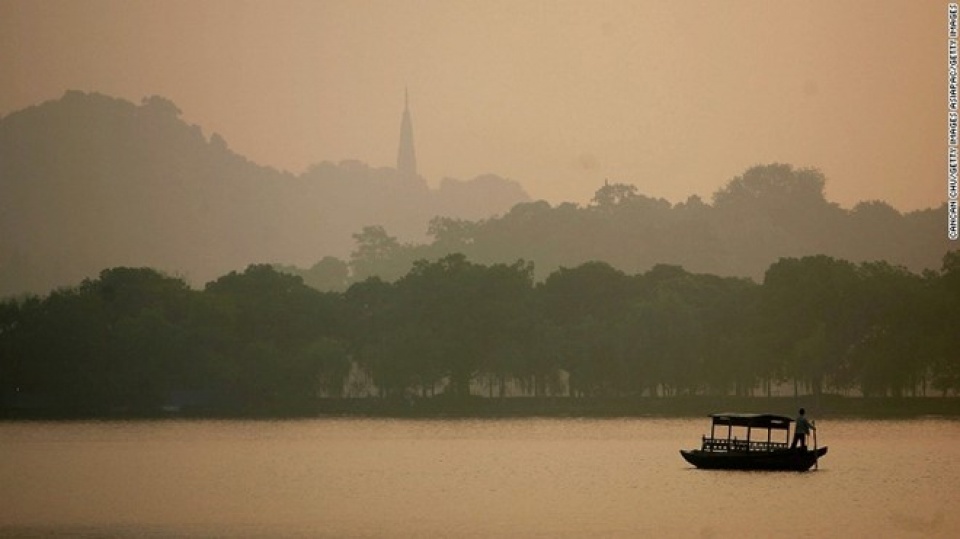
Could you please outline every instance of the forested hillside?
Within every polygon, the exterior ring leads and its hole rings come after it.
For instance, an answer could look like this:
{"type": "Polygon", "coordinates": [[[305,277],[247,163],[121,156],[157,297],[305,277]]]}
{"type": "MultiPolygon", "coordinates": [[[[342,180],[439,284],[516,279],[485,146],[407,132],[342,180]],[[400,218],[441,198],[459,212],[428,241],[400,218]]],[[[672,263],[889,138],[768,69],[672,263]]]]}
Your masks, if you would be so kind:
{"type": "MultiPolygon", "coordinates": [[[[626,273],[646,272],[657,264],[674,264],[695,272],[750,278],[759,281],[768,267],[780,258],[825,255],[857,263],[881,260],[918,272],[939,268],[940,259],[951,246],[946,234],[946,207],[903,213],[881,201],[863,201],[848,210],[828,201],[823,194],[827,178],[815,169],[797,169],[784,163],[752,167],[717,191],[709,202],[694,196],[678,204],[640,194],[633,185],[618,183],[602,184],[591,203],[584,206],[568,203],[553,206],[543,201],[518,204],[504,215],[480,220],[437,218],[430,223],[431,242],[406,245],[382,227],[369,227],[356,236],[357,246],[349,262],[357,281],[375,274],[391,281],[408,271],[415,260],[460,252],[481,263],[501,263],[523,258],[534,262],[539,280],[561,267],[573,267],[589,261],[603,261],[626,273]]],[[[298,272],[312,283],[311,271],[298,272]]]]}
{"type": "Polygon", "coordinates": [[[183,277],[193,286],[253,263],[272,263],[323,290],[342,290],[375,274],[389,282],[405,274],[419,258],[435,259],[457,251],[482,264],[507,263],[522,257],[535,263],[537,281],[559,268],[600,260],[626,273],[644,272],[659,264],[674,264],[695,272],[760,279],[767,267],[782,257],[825,255],[856,262],[884,260],[915,272],[935,268],[948,248],[944,207],[903,213],[881,201],[865,201],[847,209],[825,199],[826,177],[818,171],[777,164],[756,166],[729,180],[706,201],[694,196],[675,204],[646,196],[628,183],[603,183],[590,204],[531,202],[517,183],[489,174],[466,182],[447,178],[431,190],[422,178],[405,178],[392,168],[375,168],[357,161],[317,164],[298,175],[260,166],[231,151],[223,138],[183,121],[175,104],[154,95],[139,105],[101,95],[70,91],[59,99],[0,118],[0,296],[27,292],[44,293],[57,286],[73,285],[109,266],[145,266],[183,277]]]}
{"type": "Polygon", "coordinates": [[[432,190],[422,178],[401,177],[393,168],[375,168],[357,161],[317,164],[299,175],[254,164],[231,150],[220,134],[205,135],[199,126],[184,123],[175,104],[161,97],[148,97],[140,105],[98,94],[70,91],[59,99],[0,117],[0,296],[25,292],[44,293],[57,286],[74,285],[110,266],[147,266],[183,276],[195,287],[224,273],[261,262],[307,265],[326,256],[347,257],[353,243],[351,235],[372,224],[387,227],[403,241],[424,241],[429,220],[437,215],[478,220],[504,211],[528,198],[518,184],[489,174],[470,181],[446,180],[432,190]]]}

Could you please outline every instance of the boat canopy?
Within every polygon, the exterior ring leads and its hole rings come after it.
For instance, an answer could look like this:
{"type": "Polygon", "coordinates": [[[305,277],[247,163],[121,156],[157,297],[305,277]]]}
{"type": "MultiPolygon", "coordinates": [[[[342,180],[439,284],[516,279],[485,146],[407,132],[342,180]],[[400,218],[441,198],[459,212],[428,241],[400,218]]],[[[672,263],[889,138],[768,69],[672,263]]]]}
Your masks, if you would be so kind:
{"type": "Polygon", "coordinates": [[[771,414],[729,413],[710,414],[713,422],[713,426],[731,426],[777,430],[789,430],[793,419],[787,416],[771,414]]]}

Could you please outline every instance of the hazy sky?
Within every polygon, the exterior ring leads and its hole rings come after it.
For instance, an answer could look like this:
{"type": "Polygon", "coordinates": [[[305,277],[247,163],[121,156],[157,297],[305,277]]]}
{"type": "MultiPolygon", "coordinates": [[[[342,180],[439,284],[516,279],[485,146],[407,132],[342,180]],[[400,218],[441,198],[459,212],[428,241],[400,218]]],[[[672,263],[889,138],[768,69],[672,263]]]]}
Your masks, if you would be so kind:
{"type": "Polygon", "coordinates": [[[775,162],[818,167],[828,176],[827,197],[848,207],[859,200],[883,199],[903,210],[937,206],[946,200],[946,1],[722,1],[354,0],[340,1],[0,1],[0,115],[61,96],[66,89],[96,91],[138,102],[153,93],[170,98],[182,109],[185,120],[222,135],[234,150],[259,163],[300,173],[312,162],[357,159],[378,167],[395,165],[404,89],[409,88],[420,172],[433,185],[446,176],[467,179],[489,171],[521,182],[533,197],[586,203],[604,179],[635,184],[642,193],[679,201],[694,193],[706,197],[753,164],[775,162]]]}

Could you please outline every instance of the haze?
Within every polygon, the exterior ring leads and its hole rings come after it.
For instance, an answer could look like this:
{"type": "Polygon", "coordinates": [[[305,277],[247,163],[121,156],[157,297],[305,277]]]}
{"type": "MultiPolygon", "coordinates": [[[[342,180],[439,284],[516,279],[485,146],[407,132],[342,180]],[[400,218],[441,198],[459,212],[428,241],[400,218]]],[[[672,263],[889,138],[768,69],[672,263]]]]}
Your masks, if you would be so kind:
{"type": "Polygon", "coordinates": [[[179,105],[185,120],[222,135],[233,149],[258,163],[297,172],[323,160],[357,159],[380,167],[394,164],[404,89],[409,88],[420,172],[434,186],[444,177],[470,178],[488,171],[519,181],[534,198],[585,203],[604,180],[636,184],[640,192],[678,202],[695,193],[706,198],[733,177],[757,163],[781,162],[817,167],[827,175],[827,197],[847,207],[861,200],[883,199],[903,211],[937,206],[944,201],[946,3],[905,1],[719,2],[401,1],[135,2],[128,1],[0,2],[0,115],[61,96],[66,89],[101,92],[135,101],[158,93],[179,105]]]}

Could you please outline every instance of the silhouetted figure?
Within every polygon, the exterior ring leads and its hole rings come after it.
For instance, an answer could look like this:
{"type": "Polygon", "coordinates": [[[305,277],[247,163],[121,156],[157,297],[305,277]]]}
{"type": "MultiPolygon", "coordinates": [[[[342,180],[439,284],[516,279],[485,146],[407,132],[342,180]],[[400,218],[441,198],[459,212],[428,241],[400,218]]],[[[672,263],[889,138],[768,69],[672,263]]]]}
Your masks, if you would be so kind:
{"type": "Polygon", "coordinates": [[[793,449],[797,446],[798,442],[803,449],[807,449],[806,438],[811,430],[815,430],[815,426],[805,417],[805,408],[800,408],[796,421],[795,432],[790,448],[793,449]]]}

